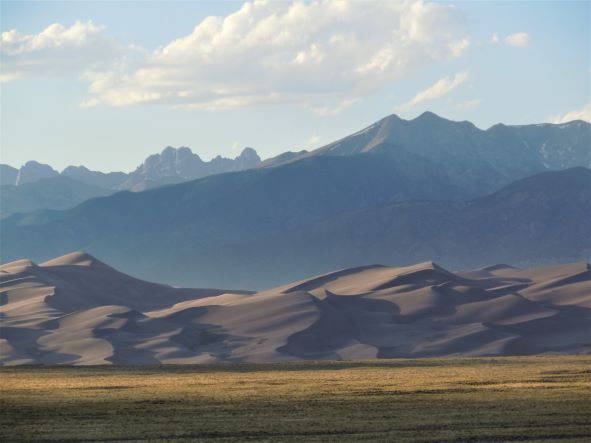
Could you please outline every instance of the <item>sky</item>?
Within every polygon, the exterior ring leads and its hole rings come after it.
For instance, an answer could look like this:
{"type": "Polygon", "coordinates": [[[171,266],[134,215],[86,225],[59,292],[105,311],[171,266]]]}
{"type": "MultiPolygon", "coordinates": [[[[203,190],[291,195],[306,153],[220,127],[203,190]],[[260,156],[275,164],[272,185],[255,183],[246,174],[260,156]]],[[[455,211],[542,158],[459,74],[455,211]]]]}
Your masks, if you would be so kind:
{"type": "Polygon", "coordinates": [[[188,146],[205,160],[218,156],[235,157],[246,146],[254,147],[264,159],[289,150],[313,149],[354,132],[390,114],[412,119],[427,110],[453,120],[469,120],[484,130],[496,123],[521,124],[589,119],[591,112],[590,5],[589,1],[453,2],[411,1],[190,1],[0,2],[1,45],[0,50],[0,162],[17,167],[32,159],[61,170],[71,164],[104,171],[132,171],[144,158],[169,146],[188,146]]]}

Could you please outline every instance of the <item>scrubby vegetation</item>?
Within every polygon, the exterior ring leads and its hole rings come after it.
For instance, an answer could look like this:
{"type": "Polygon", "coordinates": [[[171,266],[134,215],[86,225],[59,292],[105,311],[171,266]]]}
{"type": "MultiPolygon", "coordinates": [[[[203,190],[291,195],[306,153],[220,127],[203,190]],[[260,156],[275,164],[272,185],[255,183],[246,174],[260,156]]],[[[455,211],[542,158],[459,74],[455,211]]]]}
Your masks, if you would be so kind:
{"type": "Polygon", "coordinates": [[[453,359],[383,360],[367,362],[314,362],[261,365],[164,366],[154,367],[15,367],[0,369],[0,441],[283,441],[373,441],[588,441],[591,436],[591,356],[547,356],[541,357],[453,359]]]}

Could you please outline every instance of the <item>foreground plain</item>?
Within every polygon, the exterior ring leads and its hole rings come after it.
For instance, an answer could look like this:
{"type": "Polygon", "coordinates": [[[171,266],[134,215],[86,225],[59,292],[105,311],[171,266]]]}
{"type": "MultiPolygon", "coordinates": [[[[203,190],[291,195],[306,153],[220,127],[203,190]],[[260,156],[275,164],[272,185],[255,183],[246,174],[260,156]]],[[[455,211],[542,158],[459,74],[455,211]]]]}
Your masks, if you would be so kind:
{"type": "Polygon", "coordinates": [[[304,362],[275,364],[121,367],[24,367],[0,369],[1,396],[0,441],[283,441],[569,441],[590,441],[591,431],[591,356],[539,356],[531,357],[395,360],[356,362],[304,362]]]}

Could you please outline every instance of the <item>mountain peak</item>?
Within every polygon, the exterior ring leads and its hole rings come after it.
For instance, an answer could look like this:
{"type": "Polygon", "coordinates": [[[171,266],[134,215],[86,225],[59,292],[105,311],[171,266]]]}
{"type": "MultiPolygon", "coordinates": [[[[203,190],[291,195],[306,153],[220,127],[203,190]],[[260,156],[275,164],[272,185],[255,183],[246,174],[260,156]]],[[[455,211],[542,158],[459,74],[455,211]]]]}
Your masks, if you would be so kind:
{"type": "Polygon", "coordinates": [[[254,167],[258,165],[262,161],[255,149],[249,147],[245,147],[240,154],[235,160],[238,164],[239,169],[246,169],[254,167]]]}
{"type": "Polygon", "coordinates": [[[410,121],[422,122],[424,121],[433,122],[450,122],[450,120],[444,118],[430,111],[426,111],[421,114],[415,118],[410,121]]]}
{"type": "Polygon", "coordinates": [[[82,165],[77,166],[71,165],[63,169],[64,170],[60,173],[63,175],[70,175],[80,173],[86,173],[90,172],[90,170],[84,166],[82,165]]]}
{"type": "Polygon", "coordinates": [[[255,149],[251,147],[245,147],[240,154],[240,157],[255,155],[259,156],[258,155],[255,149]]]}
{"type": "Polygon", "coordinates": [[[388,121],[403,121],[403,119],[399,116],[396,114],[391,114],[378,121],[377,123],[388,121]]]}
{"type": "Polygon", "coordinates": [[[16,185],[21,185],[25,183],[38,181],[38,180],[55,176],[60,174],[50,166],[46,164],[42,164],[36,161],[28,161],[25,165],[21,167],[16,178],[16,185]]]}
{"type": "Polygon", "coordinates": [[[248,147],[243,150],[241,154],[234,159],[226,158],[218,155],[209,161],[204,161],[188,147],[182,146],[178,148],[168,146],[159,154],[151,155],[134,171],[129,174],[127,179],[118,188],[139,191],[164,184],[176,183],[201,178],[209,175],[251,168],[256,166],[260,163],[261,159],[253,148],[248,147]]]}

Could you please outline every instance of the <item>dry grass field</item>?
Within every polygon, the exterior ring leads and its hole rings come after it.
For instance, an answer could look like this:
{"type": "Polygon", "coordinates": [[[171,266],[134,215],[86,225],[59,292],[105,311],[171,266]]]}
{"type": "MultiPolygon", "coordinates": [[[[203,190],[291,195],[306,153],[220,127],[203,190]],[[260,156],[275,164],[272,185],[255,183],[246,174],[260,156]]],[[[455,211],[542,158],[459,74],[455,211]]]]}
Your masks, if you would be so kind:
{"type": "Polygon", "coordinates": [[[591,356],[524,357],[399,360],[383,360],[367,362],[314,362],[259,365],[164,366],[156,367],[7,367],[0,369],[0,441],[213,441],[217,442],[258,441],[304,442],[325,441],[343,442],[348,441],[386,442],[397,441],[589,441],[591,437],[591,356]]]}

